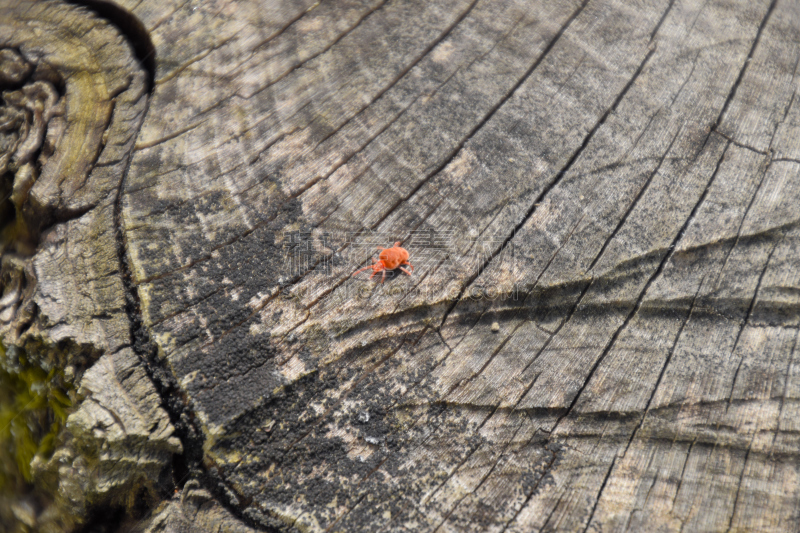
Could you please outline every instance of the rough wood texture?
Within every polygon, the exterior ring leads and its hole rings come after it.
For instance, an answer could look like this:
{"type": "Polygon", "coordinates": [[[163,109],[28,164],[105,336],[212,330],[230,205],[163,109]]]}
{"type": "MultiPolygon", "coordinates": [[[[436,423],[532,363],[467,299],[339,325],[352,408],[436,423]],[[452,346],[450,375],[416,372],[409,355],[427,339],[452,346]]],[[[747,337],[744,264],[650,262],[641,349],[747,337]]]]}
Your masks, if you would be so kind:
{"type": "MultiPolygon", "coordinates": [[[[148,386],[133,402],[162,419],[144,441],[123,406],[98,391],[94,398],[119,418],[116,441],[146,450],[151,472],[170,467],[163,453],[184,450],[173,478],[184,490],[135,526],[152,532],[222,527],[311,531],[797,531],[800,494],[800,379],[797,339],[800,322],[800,98],[800,5],[790,0],[752,2],[649,0],[634,3],[611,0],[358,0],[214,2],[132,0],[118,4],[138,21],[154,47],[154,85],[144,108],[106,137],[115,140],[122,168],[87,195],[79,186],[43,197],[52,210],[94,206],[79,219],[56,223],[33,254],[38,309],[49,318],[40,335],[91,347],[92,354],[135,353],[148,386]],[[382,285],[350,274],[398,239],[410,251],[414,276],[395,276],[382,285]],[[104,305],[103,315],[87,310],[109,287],[104,305]],[[156,392],[162,407],[147,403],[156,392]]],[[[75,155],[91,175],[102,165],[75,155]]],[[[82,375],[96,377],[102,359],[82,375]]]]}
{"type": "Polygon", "coordinates": [[[38,490],[13,485],[7,462],[0,471],[0,528],[9,531],[66,531],[87,521],[91,511],[111,505],[130,508],[147,499],[157,500],[165,484],[171,484],[172,455],[181,451],[163,401],[137,355],[118,248],[119,191],[148,102],[146,71],[139,65],[129,44],[112,24],[83,8],[55,2],[5,2],[0,3],[0,79],[2,87],[2,202],[0,212],[3,233],[0,332],[4,346],[21,349],[4,351],[0,366],[3,376],[17,376],[32,366],[75,383],[68,397],[56,390],[34,391],[41,398],[59,397],[73,408],[64,425],[50,413],[41,414],[38,421],[15,427],[11,423],[28,415],[21,412],[0,429],[4,449],[17,440],[16,450],[4,450],[4,459],[18,453],[20,436],[6,433],[30,432],[34,448],[45,431],[58,431],[58,448],[51,454],[40,445],[30,467],[38,490]]]}

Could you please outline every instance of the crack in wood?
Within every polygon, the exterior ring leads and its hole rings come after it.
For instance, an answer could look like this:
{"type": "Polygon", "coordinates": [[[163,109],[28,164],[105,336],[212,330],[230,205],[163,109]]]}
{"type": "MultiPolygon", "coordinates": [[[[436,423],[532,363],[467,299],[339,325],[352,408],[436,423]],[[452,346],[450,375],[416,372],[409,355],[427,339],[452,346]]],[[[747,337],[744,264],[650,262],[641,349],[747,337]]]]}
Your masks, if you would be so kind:
{"type": "Polygon", "coordinates": [[[367,19],[386,5],[389,0],[381,0],[378,4],[370,8],[357,20],[355,24],[336,37],[333,41],[320,51],[305,59],[288,70],[251,95],[251,97],[263,92],[293,73],[308,63],[312,61],[332,48],[344,38],[354,31],[367,19]]]}
{"type": "Polygon", "coordinates": [[[735,97],[739,87],[742,81],[756,49],[761,39],[764,30],[777,4],[777,0],[771,0],[766,12],[757,30],[755,38],[746,59],[743,64],[729,94],[724,103],[717,120],[714,125],[714,129],[717,129],[723,120],[729,106],[735,97]]]}
{"type": "MultiPolygon", "coordinates": [[[[556,186],[589,144],[594,135],[620,103],[642,71],[645,65],[656,50],[652,48],[647,54],[633,75],[612,104],[601,117],[586,136],[581,145],[562,169],[556,174],[554,179],[547,185],[532,204],[523,218],[515,227],[511,233],[481,266],[474,275],[467,280],[461,290],[459,296],[443,316],[440,325],[444,324],[460,298],[491,262],[496,257],[502,252],[533,215],[537,208],[551,190],[556,186]]],[[[581,6],[573,15],[549,44],[542,57],[548,52],[586,5],[587,0],[581,6]]],[[[537,61],[533,68],[539,65],[537,61]]],[[[528,73],[532,73],[532,68],[528,73]]]]}
{"type": "Polygon", "coordinates": [[[628,218],[647,189],[654,178],[661,168],[663,163],[683,129],[683,124],[681,126],[671,140],[664,153],[663,157],[661,157],[654,171],[651,172],[644,184],[639,190],[633,200],[628,206],[626,211],[618,222],[616,226],[604,243],[599,251],[591,263],[587,271],[591,271],[603,255],[608,245],[616,236],[623,225],[627,222],[628,218]]]}
{"type": "MultiPolygon", "coordinates": [[[[758,280],[751,299],[747,312],[738,329],[731,352],[732,357],[735,353],[742,333],[747,326],[753,311],[763,279],[775,251],[783,239],[784,235],[782,235],[776,241],[769,253],[762,269],[759,275],[758,280]]],[[[743,355],[734,373],[728,398],[730,408],[730,403],[733,399],[733,393],[742,364],[744,360],[743,355]]]]}
{"type": "Polygon", "coordinates": [[[587,533],[593,519],[599,503],[605,489],[608,481],[616,464],[616,460],[620,457],[615,455],[605,475],[593,504],[592,508],[582,533],[587,533]]]}

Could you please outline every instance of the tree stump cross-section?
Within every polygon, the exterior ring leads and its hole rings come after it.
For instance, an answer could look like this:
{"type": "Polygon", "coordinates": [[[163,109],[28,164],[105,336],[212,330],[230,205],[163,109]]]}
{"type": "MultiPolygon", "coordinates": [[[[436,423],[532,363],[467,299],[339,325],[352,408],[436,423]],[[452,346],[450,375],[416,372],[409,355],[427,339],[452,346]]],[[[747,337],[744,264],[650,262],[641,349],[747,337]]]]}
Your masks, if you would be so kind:
{"type": "MultiPolygon", "coordinates": [[[[62,142],[28,180],[7,173],[10,192],[30,187],[31,195],[11,197],[28,239],[3,266],[9,288],[26,272],[32,287],[15,297],[17,313],[3,324],[3,343],[33,350],[34,343],[76,345],[58,364],[75,366],[74,383],[80,393],[56,451],[74,462],[109,438],[118,457],[142,456],[156,481],[146,483],[124,468],[96,483],[72,522],[94,521],[92,510],[144,488],[148,504],[139,514],[125,502],[125,527],[154,532],[226,527],[243,531],[797,531],[800,382],[797,339],[800,322],[800,6],[794,1],[558,0],[360,0],[205,2],[122,0],[70,4],[21,2],[7,9],[12,26],[63,12],[95,22],[55,22],[43,35],[72,31],[81,47],[94,42],[92,24],[110,23],[105,38],[120,48],[95,70],[124,80],[98,100],[83,152],[62,142]],[[413,275],[351,276],[397,240],[409,251],[413,275]],[[108,412],[104,435],[91,431],[108,412]]],[[[64,110],[47,124],[47,133],[77,127],[69,116],[81,98],[97,98],[99,83],[69,84],[80,76],[65,73],[64,110]]],[[[68,474],[51,461],[38,469],[58,481],[56,508],[69,509],[68,474]]],[[[3,45],[34,65],[36,39],[16,35],[3,45]]]]}

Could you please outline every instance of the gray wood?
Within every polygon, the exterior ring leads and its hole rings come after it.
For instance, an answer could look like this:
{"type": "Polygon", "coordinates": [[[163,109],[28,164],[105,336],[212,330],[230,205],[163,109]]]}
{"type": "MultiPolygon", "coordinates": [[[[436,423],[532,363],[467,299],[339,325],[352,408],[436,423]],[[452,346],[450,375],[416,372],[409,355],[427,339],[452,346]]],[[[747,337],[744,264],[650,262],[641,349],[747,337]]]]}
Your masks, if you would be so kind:
{"type": "MultiPolygon", "coordinates": [[[[113,90],[97,102],[74,170],[60,172],[54,162],[70,153],[64,140],[39,172],[27,202],[14,198],[33,243],[4,263],[8,288],[26,272],[36,285],[19,293],[3,331],[3,343],[34,349],[34,340],[69,350],[41,356],[47,364],[72,365],[78,397],[54,457],[78,461],[88,448],[135,459],[123,467],[85,476],[39,459],[40,486],[51,484],[51,515],[86,524],[98,506],[120,504],[129,511],[122,527],[143,531],[239,530],[364,531],[797,531],[798,354],[800,149],[800,6],[788,0],[741,3],[672,1],[329,0],[195,3],[143,0],[118,2],[152,42],[154,55],[140,66],[116,15],[53,3],[13,4],[3,21],[52,20],[43,35],[80,34],[46,53],[98,57],[96,71],[113,90]],[[397,240],[409,251],[414,273],[380,281],[352,273],[397,240]],[[129,495],[142,493],[149,510],[142,515],[129,495]],[[79,508],[68,502],[80,489],[89,494],[79,508]]],[[[38,40],[15,33],[3,42],[36,65],[38,40]]],[[[47,123],[48,134],[66,120],[68,136],[79,97],[66,82],[65,112],[47,123]]]]}

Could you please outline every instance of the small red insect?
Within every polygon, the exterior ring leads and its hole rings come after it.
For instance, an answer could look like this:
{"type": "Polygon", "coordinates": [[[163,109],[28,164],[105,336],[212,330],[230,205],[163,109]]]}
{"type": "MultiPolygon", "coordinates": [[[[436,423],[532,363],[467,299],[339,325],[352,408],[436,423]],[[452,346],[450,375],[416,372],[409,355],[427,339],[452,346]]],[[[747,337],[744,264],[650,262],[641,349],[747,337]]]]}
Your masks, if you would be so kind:
{"type": "Polygon", "coordinates": [[[377,247],[381,251],[377,262],[373,257],[373,264],[360,269],[353,273],[353,276],[363,271],[371,268],[373,272],[370,279],[379,272],[382,272],[381,284],[385,281],[386,271],[398,268],[408,275],[412,275],[410,271],[400,265],[408,265],[413,272],[414,267],[408,262],[409,254],[407,250],[399,246],[402,243],[399,241],[394,243],[393,247],[389,248],[385,248],[377,247]]]}

